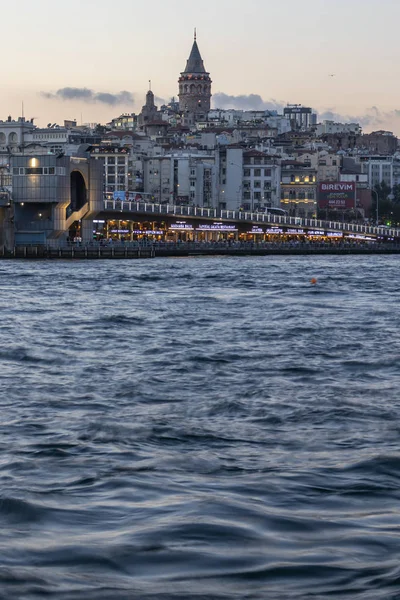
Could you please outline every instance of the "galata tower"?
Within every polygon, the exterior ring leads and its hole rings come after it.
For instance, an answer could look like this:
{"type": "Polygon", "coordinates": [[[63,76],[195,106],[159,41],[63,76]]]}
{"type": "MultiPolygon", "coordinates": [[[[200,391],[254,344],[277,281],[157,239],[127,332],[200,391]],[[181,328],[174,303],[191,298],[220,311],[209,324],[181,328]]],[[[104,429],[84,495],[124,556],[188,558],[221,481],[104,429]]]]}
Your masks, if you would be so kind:
{"type": "Polygon", "coordinates": [[[195,29],[193,46],[185,69],[181,74],[179,81],[179,108],[184,117],[185,124],[190,124],[207,118],[207,114],[210,110],[211,98],[211,87],[212,81],[208,72],[206,72],[203,61],[197,43],[195,29]]]}

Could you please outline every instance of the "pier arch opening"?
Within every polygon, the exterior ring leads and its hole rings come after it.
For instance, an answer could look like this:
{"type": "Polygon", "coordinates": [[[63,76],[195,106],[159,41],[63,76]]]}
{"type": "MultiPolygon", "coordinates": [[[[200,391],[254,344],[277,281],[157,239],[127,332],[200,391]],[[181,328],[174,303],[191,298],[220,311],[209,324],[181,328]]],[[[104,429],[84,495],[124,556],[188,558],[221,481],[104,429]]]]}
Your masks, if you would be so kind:
{"type": "Polygon", "coordinates": [[[78,211],[86,204],[87,200],[87,189],[85,180],[81,172],[76,170],[71,172],[70,181],[71,207],[72,211],[78,211]]]}

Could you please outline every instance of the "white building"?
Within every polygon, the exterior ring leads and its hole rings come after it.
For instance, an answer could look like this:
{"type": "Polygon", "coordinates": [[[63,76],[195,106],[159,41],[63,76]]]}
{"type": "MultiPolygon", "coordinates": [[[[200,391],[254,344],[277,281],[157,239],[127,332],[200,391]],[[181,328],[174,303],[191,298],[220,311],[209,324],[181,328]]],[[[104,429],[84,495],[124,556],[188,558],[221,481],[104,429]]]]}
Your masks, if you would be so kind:
{"type": "Polygon", "coordinates": [[[369,155],[360,155],[356,157],[356,162],[360,163],[362,173],[367,174],[370,186],[373,187],[383,182],[387,184],[391,189],[394,185],[393,172],[393,156],[369,155]]]}
{"type": "Polygon", "coordinates": [[[323,122],[318,124],[316,128],[316,132],[317,136],[320,136],[326,134],[352,133],[357,135],[361,135],[362,131],[361,126],[357,123],[342,123],[336,122],[329,120],[324,120],[323,122]]]}
{"type": "Polygon", "coordinates": [[[210,122],[214,125],[220,127],[224,126],[237,128],[253,126],[253,128],[256,124],[265,125],[271,129],[276,129],[278,134],[282,134],[292,130],[290,123],[286,117],[278,114],[274,111],[263,110],[259,111],[229,110],[215,109],[210,111],[207,124],[209,127],[210,122]]]}
{"type": "Polygon", "coordinates": [[[339,176],[341,164],[341,156],[335,153],[331,153],[325,150],[320,151],[309,151],[298,155],[296,160],[302,163],[307,167],[311,167],[317,170],[317,181],[339,181],[339,176]]]}
{"type": "Polygon", "coordinates": [[[26,121],[24,117],[19,117],[18,120],[13,120],[10,115],[6,121],[0,121],[0,152],[9,153],[18,152],[20,148],[24,145],[27,135],[35,129],[35,126],[32,119],[31,121],[26,121]]]}
{"type": "Polygon", "coordinates": [[[34,125],[33,120],[27,121],[22,116],[15,121],[9,116],[7,121],[0,121],[0,152],[7,154],[16,154],[20,153],[29,154],[57,154],[62,153],[66,155],[71,155],[75,154],[80,146],[87,144],[92,144],[100,140],[100,136],[85,128],[76,127],[76,122],[66,121],[64,127],[54,124],[45,128],[38,128],[34,125]]]}
{"type": "Polygon", "coordinates": [[[218,165],[219,169],[218,202],[219,206],[228,210],[237,210],[242,207],[246,210],[254,210],[280,206],[280,166],[277,160],[262,152],[235,147],[231,148],[227,147],[226,150],[219,150],[218,165]]]}
{"type": "Polygon", "coordinates": [[[144,162],[144,193],[152,196],[155,202],[174,204],[188,204],[203,207],[214,207],[217,195],[216,179],[215,152],[175,152],[162,155],[145,157],[144,162]]]}

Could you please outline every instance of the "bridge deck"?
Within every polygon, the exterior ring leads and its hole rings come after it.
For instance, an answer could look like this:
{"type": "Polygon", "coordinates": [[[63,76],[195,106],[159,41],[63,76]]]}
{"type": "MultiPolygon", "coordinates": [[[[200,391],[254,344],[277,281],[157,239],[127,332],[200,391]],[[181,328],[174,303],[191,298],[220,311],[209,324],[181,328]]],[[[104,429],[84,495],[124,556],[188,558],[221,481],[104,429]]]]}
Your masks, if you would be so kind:
{"type": "Polygon", "coordinates": [[[119,213],[121,217],[133,218],[134,216],[171,217],[184,217],[190,220],[197,219],[229,222],[239,224],[244,222],[256,225],[261,224],[268,226],[289,226],[307,229],[315,229],[387,237],[400,237],[400,229],[381,226],[378,227],[366,224],[332,221],[275,215],[267,213],[259,213],[238,211],[222,210],[189,206],[165,205],[150,203],[113,200],[104,200],[104,211],[113,215],[119,213]]]}

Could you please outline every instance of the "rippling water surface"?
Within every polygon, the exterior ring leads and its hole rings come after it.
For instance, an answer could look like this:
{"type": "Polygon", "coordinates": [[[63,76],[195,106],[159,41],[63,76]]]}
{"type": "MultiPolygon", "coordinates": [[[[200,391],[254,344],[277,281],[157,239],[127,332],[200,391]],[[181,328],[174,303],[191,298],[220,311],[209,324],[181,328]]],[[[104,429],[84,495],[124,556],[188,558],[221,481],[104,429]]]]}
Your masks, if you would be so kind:
{"type": "Polygon", "coordinates": [[[43,597],[67,600],[131,599],[185,599],[400,598],[400,370],[399,257],[318,257],[208,258],[83,262],[0,262],[1,299],[0,542],[0,598],[29,600],[43,597]],[[312,277],[319,278],[316,286],[309,285],[312,277]]]}

